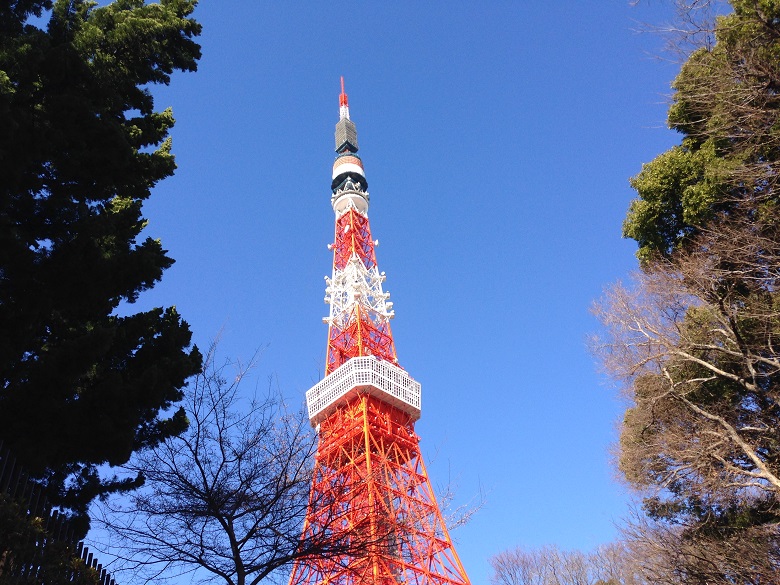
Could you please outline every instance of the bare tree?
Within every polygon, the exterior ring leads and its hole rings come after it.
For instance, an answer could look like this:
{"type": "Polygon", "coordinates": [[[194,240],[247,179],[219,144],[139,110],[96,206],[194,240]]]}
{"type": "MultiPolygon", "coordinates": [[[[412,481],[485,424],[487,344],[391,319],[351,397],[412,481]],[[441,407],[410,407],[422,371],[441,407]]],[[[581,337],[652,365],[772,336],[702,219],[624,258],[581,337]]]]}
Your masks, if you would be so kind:
{"type": "MultiPolygon", "coordinates": [[[[676,60],[683,61],[694,51],[702,47],[711,48],[715,43],[715,24],[717,14],[722,11],[727,0],[666,0],[672,9],[670,17],[664,23],[640,23],[639,32],[649,32],[660,36],[665,42],[664,52],[667,57],[676,60]]],[[[632,6],[650,2],[646,0],[631,0],[632,6]]]]}
{"type": "Polygon", "coordinates": [[[635,566],[638,573],[646,582],[661,585],[682,585],[689,584],[706,585],[721,584],[764,585],[777,583],[780,566],[780,534],[771,527],[750,527],[738,532],[726,531],[721,539],[715,540],[705,532],[688,531],[682,526],[652,520],[643,515],[637,515],[633,521],[624,526],[622,532],[627,546],[636,562],[635,566]]]}
{"type": "Polygon", "coordinates": [[[645,585],[649,582],[642,579],[632,554],[624,545],[617,543],[601,546],[589,553],[578,551],[564,551],[556,546],[546,546],[535,549],[524,549],[520,547],[500,553],[491,558],[490,562],[494,572],[491,582],[495,585],[645,585]]]}
{"type": "Polygon", "coordinates": [[[780,354],[780,234],[775,210],[763,206],[751,213],[734,214],[714,222],[671,260],[649,261],[630,287],[614,285],[596,309],[609,334],[597,344],[606,370],[624,383],[631,406],[626,412],[621,431],[619,465],[626,479],[644,498],[644,507],[650,518],[629,529],[630,542],[639,543],[649,559],[658,559],[658,583],[765,583],[766,575],[779,570],[780,548],[780,354]]]}
{"type": "Polygon", "coordinates": [[[495,585],[539,585],[543,582],[542,572],[538,565],[537,559],[533,554],[518,547],[518,548],[501,552],[491,558],[490,563],[494,572],[491,582],[495,585]]]}
{"type": "MultiPolygon", "coordinates": [[[[126,501],[105,503],[101,521],[112,537],[110,552],[118,555],[122,563],[113,571],[125,570],[141,580],[158,579],[192,572],[203,581],[219,581],[232,585],[254,585],[296,560],[318,555],[357,555],[367,546],[343,529],[330,502],[309,502],[316,438],[303,411],[289,411],[279,396],[245,400],[240,391],[248,368],[231,363],[216,364],[214,345],[207,355],[203,372],[195,378],[185,404],[190,427],[182,436],[166,440],[159,448],[141,454],[128,468],[128,472],[144,474],[145,486],[126,501]],[[302,541],[302,527],[309,505],[318,506],[330,519],[320,532],[302,541]]],[[[339,498],[338,486],[332,486],[332,497],[339,498]]]]}
{"type": "Polygon", "coordinates": [[[779,407],[780,355],[777,348],[780,334],[780,306],[774,292],[780,284],[780,240],[745,222],[718,225],[702,234],[699,245],[677,257],[673,266],[665,261],[636,275],[634,286],[613,285],[595,310],[609,331],[607,340],[598,344],[607,371],[626,382],[630,399],[636,404],[626,414],[621,441],[621,467],[630,481],[670,489],[683,483],[699,498],[727,505],[736,494],[752,499],[777,498],[780,493],[780,445],[776,444],[780,413],[779,407]]]}
{"type": "Polygon", "coordinates": [[[646,585],[652,582],[641,572],[641,556],[637,556],[624,542],[618,541],[598,546],[589,556],[590,571],[595,585],[646,585]]]}

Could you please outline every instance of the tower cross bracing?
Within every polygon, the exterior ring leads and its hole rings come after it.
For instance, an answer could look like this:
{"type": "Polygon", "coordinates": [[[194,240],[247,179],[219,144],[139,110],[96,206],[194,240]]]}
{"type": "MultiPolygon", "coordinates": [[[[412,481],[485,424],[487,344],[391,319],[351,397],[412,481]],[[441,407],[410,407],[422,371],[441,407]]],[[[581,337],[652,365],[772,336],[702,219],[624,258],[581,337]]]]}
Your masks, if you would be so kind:
{"type": "Polygon", "coordinates": [[[327,554],[308,557],[294,564],[289,585],[470,585],[446,527],[423,462],[414,425],[421,415],[421,386],[399,365],[389,321],[395,316],[388,293],[383,290],[385,274],[379,271],[368,218],[369,197],[363,164],[358,154],[356,127],[350,118],[348,99],[343,86],[339,99],[340,118],[336,126],[336,158],[333,166],[331,203],[335,213],[335,236],[329,247],[333,252],[333,272],[326,280],[328,340],[324,379],[306,393],[310,421],[317,429],[319,441],[313,473],[308,512],[303,531],[304,542],[330,537],[336,546],[327,554]]]}

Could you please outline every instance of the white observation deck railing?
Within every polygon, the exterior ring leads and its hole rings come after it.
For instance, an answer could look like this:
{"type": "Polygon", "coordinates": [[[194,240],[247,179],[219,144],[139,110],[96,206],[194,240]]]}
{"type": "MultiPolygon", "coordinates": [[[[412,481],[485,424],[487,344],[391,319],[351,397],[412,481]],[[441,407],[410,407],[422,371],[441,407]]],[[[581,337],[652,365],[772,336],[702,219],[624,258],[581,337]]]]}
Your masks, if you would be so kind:
{"type": "Polygon", "coordinates": [[[407,413],[415,420],[420,419],[421,405],[421,385],[416,381],[403,369],[389,362],[380,360],[373,356],[361,356],[350,359],[306,392],[306,398],[311,424],[315,427],[339,406],[362,391],[378,398],[407,413]]]}

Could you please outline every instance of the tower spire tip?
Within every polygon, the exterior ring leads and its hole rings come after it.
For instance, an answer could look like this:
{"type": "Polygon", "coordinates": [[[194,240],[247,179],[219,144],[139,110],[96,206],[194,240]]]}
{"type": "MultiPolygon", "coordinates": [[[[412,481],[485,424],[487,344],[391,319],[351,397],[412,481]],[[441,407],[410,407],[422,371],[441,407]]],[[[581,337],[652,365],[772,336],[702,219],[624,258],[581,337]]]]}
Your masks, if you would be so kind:
{"type": "Polygon", "coordinates": [[[342,76],[340,77],[341,85],[341,92],[339,98],[339,103],[340,107],[348,107],[348,97],[344,89],[344,77],[342,76]]]}

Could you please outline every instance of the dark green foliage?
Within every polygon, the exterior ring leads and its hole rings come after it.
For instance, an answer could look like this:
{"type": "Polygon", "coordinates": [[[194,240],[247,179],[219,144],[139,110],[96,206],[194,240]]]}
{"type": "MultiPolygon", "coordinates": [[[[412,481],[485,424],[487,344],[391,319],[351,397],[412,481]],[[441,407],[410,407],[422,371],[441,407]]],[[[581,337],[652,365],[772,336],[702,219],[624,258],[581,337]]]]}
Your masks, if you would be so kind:
{"type": "Polygon", "coordinates": [[[642,198],[632,201],[624,229],[624,236],[634,238],[640,245],[639,258],[645,260],[651,252],[669,253],[680,239],[694,232],[694,227],[711,216],[715,204],[719,198],[719,181],[716,173],[720,168],[713,148],[709,145],[693,150],[684,146],[675,147],[644,166],[640,174],[631,180],[631,184],[639,193],[642,198]]]}
{"type": "Polygon", "coordinates": [[[182,431],[188,424],[181,409],[166,419],[164,412],[181,399],[185,380],[200,369],[201,356],[190,344],[189,328],[172,307],[120,317],[116,311],[121,302],[133,302],[141,292],[153,286],[172,262],[158,240],[138,238],[145,224],[140,207],[158,181],[173,174],[175,165],[168,133],[174,122],[171,111],[155,112],[149,84],[168,83],[173,70],[194,71],[201,51],[193,39],[201,29],[190,17],[196,0],[167,0],[147,5],[141,0],[119,0],[101,8],[87,0],[17,1],[0,9],[0,265],[0,436],[30,472],[46,484],[49,499],[83,517],[93,497],[132,487],[138,482],[101,478],[97,466],[124,464],[133,452],[182,431]],[[25,22],[28,16],[49,15],[46,30],[25,22]]]}
{"type": "Polygon", "coordinates": [[[56,540],[45,528],[45,518],[27,514],[22,506],[4,494],[0,494],[0,585],[35,585],[43,582],[49,585],[98,585],[100,581],[97,571],[87,566],[69,543],[56,540]],[[30,566],[37,569],[35,573],[30,572],[30,566]],[[20,573],[28,575],[25,577],[19,576],[20,573]]]}
{"type": "Polygon", "coordinates": [[[636,239],[640,246],[637,256],[644,261],[658,254],[667,256],[717,214],[729,214],[746,206],[755,211],[765,204],[772,204],[780,167],[780,4],[769,0],[733,0],[734,13],[718,18],[715,35],[716,43],[712,48],[701,48],[690,56],[673,83],[674,97],[668,116],[669,125],[683,134],[682,144],[645,165],[631,183],[640,196],[632,204],[624,225],[624,236],[636,239]]]}

